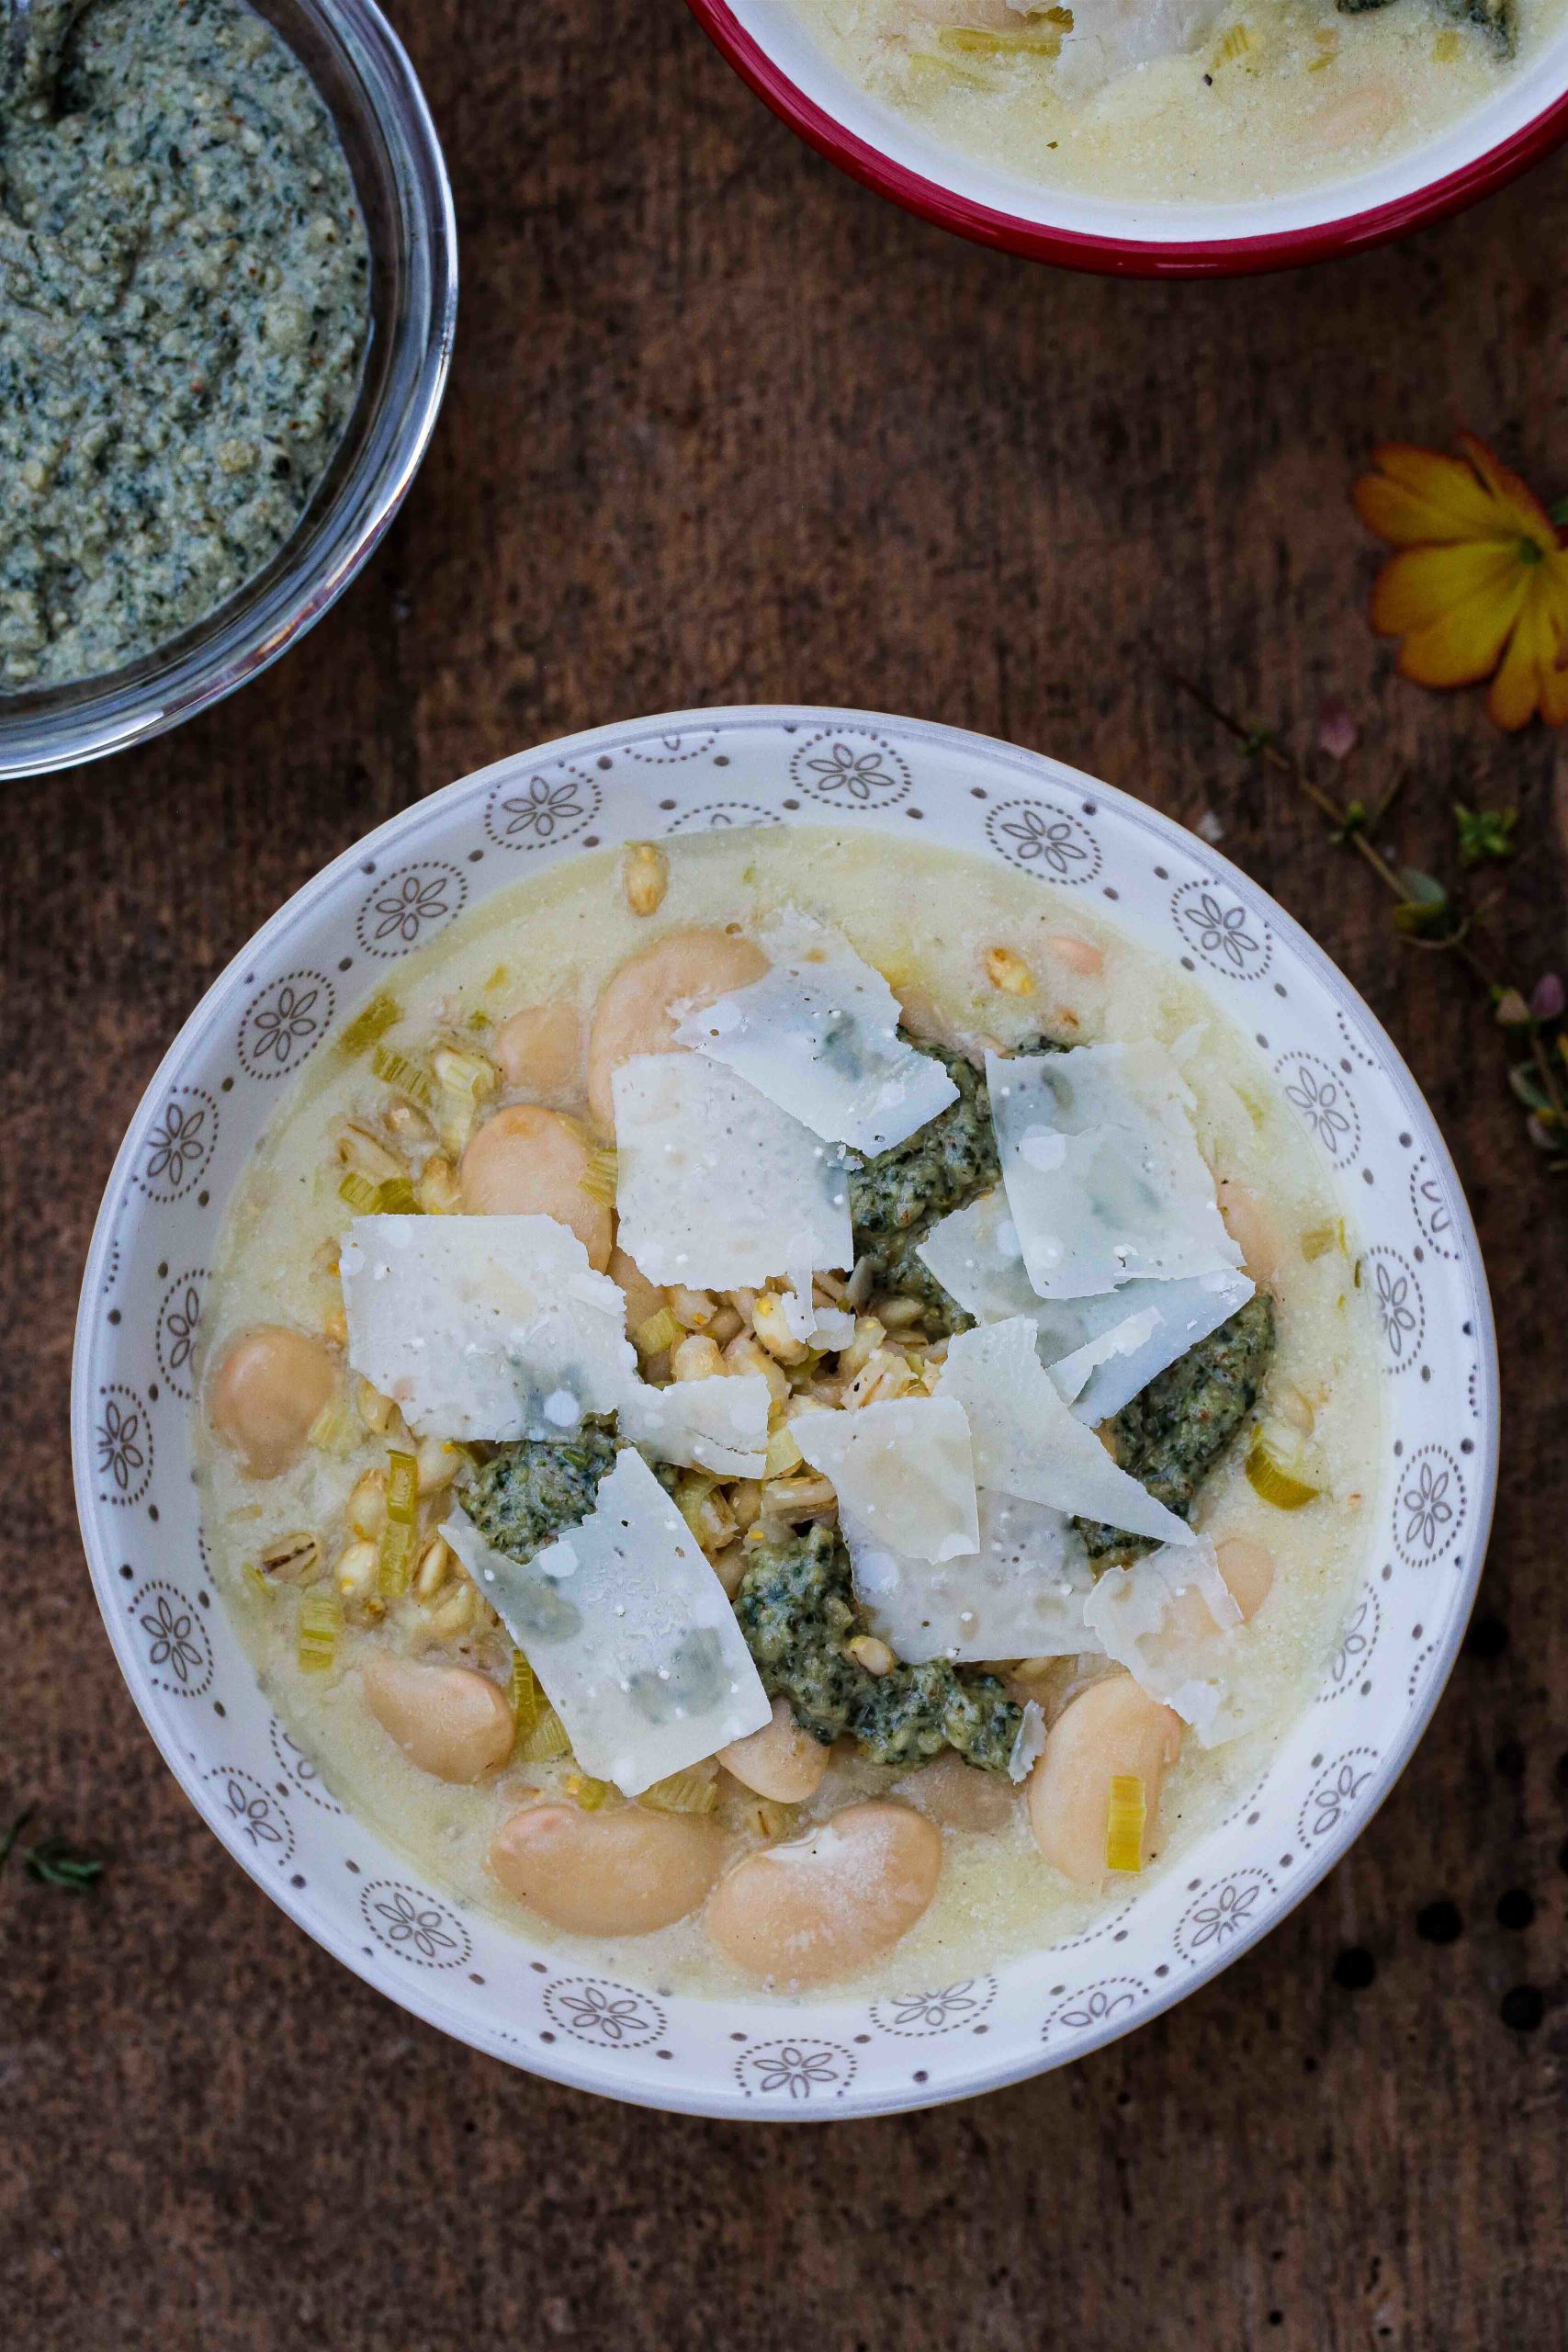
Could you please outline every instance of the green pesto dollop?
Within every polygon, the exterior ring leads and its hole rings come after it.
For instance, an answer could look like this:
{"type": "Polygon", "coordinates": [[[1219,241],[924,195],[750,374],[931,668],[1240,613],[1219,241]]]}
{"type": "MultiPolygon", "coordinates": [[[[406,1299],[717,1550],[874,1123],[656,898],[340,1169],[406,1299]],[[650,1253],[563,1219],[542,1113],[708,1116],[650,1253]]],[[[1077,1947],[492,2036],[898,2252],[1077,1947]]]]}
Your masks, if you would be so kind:
{"type": "Polygon", "coordinates": [[[924,1763],[950,1747],[984,1770],[1007,1772],[1023,1716],[995,1677],[935,1661],[918,1666],[898,1663],[886,1676],[872,1676],[847,1654],[846,1645],[858,1629],[848,1553],[837,1533],[819,1527],[758,1547],[746,1570],[735,1603],[737,1616],[769,1697],[785,1696],[799,1726],[825,1745],[848,1735],[876,1763],[905,1768],[924,1763]]]}
{"type": "Polygon", "coordinates": [[[618,1446],[614,1419],[586,1419],[572,1437],[555,1441],[523,1440],[500,1445],[489,1461],[472,1474],[462,1492],[463,1506],[478,1530],[495,1549],[525,1564],[565,1529],[581,1523],[595,1508],[598,1485],[614,1466],[618,1446]]]}
{"type": "MultiPolygon", "coordinates": [[[[1162,1373],[1105,1424],[1117,1463],[1179,1517],[1187,1518],[1202,1482],[1212,1473],[1256,1403],[1276,1345],[1273,1296],[1261,1289],[1235,1314],[1162,1373]]],[[[1152,1550],[1152,1544],[1098,1522],[1077,1521],[1091,1556],[1152,1550]]]]}
{"type": "Polygon", "coordinates": [[[324,104],[295,55],[243,0],[35,0],[29,42],[0,103],[0,695],[97,676],[151,652],[215,609],[265,563],[292,534],[353,410],[368,327],[368,246],[349,170],[324,104]]]}

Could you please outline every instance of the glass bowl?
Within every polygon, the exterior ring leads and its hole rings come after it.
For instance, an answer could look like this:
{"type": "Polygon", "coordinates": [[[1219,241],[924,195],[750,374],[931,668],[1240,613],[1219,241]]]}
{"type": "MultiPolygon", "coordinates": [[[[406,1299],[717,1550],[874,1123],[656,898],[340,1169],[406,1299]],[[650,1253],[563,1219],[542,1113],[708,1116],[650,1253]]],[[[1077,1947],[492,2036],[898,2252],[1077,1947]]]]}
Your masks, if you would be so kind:
{"type": "Polygon", "coordinates": [[[423,95],[405,51],[372,0],[253,0],[303,63],[331,112],[351,169],[365,220],[370,255],[370,330],[358,395],[344,437],[289,539],[231,597],[162,648],[122,668],[72,684],[0,696],[0,779],[45,773],[96,759],[162,732],[232,692],[268,665],[319,618],[360,571],[393,517],[423,458],[445,390],[455,326],[457,277],[456,226],[445,161],[423,95]]]}

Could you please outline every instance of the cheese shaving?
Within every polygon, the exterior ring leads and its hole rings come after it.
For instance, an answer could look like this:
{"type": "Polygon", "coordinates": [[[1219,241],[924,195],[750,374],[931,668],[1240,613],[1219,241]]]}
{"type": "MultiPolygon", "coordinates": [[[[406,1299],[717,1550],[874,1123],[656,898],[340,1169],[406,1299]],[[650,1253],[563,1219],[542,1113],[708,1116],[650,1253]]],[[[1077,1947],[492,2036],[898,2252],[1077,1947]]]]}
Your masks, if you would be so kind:
{"type": "Polygon", "coordinates": [[[771,1396],[767,1382],[760,1374],[713,1375],[657,1387],[639,1381],[627,1394],[620,1408],[621,1434],[656,1458],[699,1468],[721,1476],[761,1477],[764,1474],[771,1396]]]}
{"type": "Polygon", "coordinates": [[[1213,1176],[1198,1150],[1190,1121],[1190,1099],[1177,1066],[1163,1050],[1150,1044],[1085,1046],[1064,1053],[1007,1058],[987,1054],[987,1080],[1007,1197],[1031,1283],[1043,1298],[1073,1298],[1110,1292],[1130,1277],[1179,1279],[1236,1266],[1241,1257],[1219,1216],[1213,1176]]]}
{"type": "Polygon", "coordinates": [[[939,1061],[912,1048],[897,1034],[901,1010],[887,982],[833,928],[791,911],[773,920],[761,933],[772,968],[758,980],[686,1016],[674,1032],[679,1043],[729,1069],[820,1137],[874,1156],[907,1139],[957,1098],[957,1086],[939,1061]]]}
{"type": "Polygon", "coordinates": [[[569,1228],[547,1216],[414,1216],[355,1218],[342,1245],[340,1263],[349,1334],[349,1360],[354,1369],[398,1405],[414,1434],[457,1439],[561,1438],[585,1416],[616,1410],[636,1377],[636,1356],[624,1331],[625,1296],[616,1283],[591,1268],[583,1244],[569,1228]]]}
{"type": "Polygon", "coordinates": [[[937,1396],[962,1404],[972,1430],[976,1473],[979,1485],[1169,1544],[1192,1543],[1191,1531],[1116,1464],[1091,1430],[1072,1414],[1037,1358],[1033,1323],[1021,1317],[958,1334],[950,1342],[937,1396]]]}
{"type": "Polygon", "coordinates": [[[847,1269],[853,1261],[846,1172],[842,1156],[736,1074],[694,1054],[677,1053],[634,1057],[617,1069],[613,1080],[618,1156],[619,1242],[651,1283],[715,1289],[761,1285],[777,1273],[786,1250],[809,1272],[847,1269]]]}
{"type": "Polygon", "coordinates": [[[493,1549],[458,1508],[441,1529],[527,1658],[566,1730],[581,1770],[634,1796],[770,1723],[772,1708],[722,1586],[672,1501],[635,1451],[627,1447],[600,1484],[594,1510],[524,1565],[493,1549]]]}
{"type": "Polygon", "coordinates": [[[936,1223],[917,1253],[959,1306],[983,1324],[1027,1315],[1036,1326],[1036,1352],[1078,1418],[1093,1425],[1111,1416],[1163,1371],[1237,1310],[1254,1293],[1250,1278],[1238,1271],[1224,1270],[1178,1280],[1131,1280],[1114,1290],[1085,1297],[1042,1299],[1031,1283],[1006,1193],[998,1189],[936,1223]]]}
{"type": "Polygon", "coordinates": [[[1099,1653],[1102,1645],[1085,1622],[1085,1606],[1095,1582],[1082,1543],[1063,1513],[981,1488],[977,1496],[978,1543],[975,1552],[934,1565],[851,1532],[846,1534],[857,1592],[872,1629],[903,1660],[916,1665],[938,1657],[956,1663],[1099,1653]]]}
{"type": "Polygon", "coordinates": [[[855,1412],[830,1409],[796,1416],[788,1425],[805,1460],[829,1480],[837,1494],[840,1524],[848,1541],[873,1544],[927,1562],[941,1562],[978,1550],[979,1532],[969,1421],[960,1405],[951,1398],[908,1397],[869,1405],[855,1412]]]}
{"type": "Polygon", "coordinates": [[[1233,1737],[1243,1728],[1234,1681],[1246,1653],[1240,1610],[1220,1573],[1213,1544],[1202,1537],[1177,1550],[1168,1545],[1126,1567],[1103,1570],[1086,1606],[1086,1617],[1112,1659],[1128,1669],[1145,1690],[1191,1724],[1205,1746],[1233,1737]]]}

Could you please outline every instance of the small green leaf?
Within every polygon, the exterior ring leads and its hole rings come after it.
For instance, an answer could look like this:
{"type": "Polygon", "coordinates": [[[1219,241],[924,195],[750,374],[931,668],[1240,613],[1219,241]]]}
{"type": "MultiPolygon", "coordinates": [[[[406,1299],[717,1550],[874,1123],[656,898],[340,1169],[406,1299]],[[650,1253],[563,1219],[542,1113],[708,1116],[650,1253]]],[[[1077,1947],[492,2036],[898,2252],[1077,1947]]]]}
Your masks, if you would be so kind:
{"type": "Polygon", "coordinates": [[[1468,809],[1463,804],[1454,803],[1453,808],[1461,866],[1470,867],[1488,860],[1504,860],[1514,854],[1514,831],[1517,820],[1517,809],[1468,809]]]}
{"type": "Polygon", "coordinates": [[[1395,925],[1407,934],[1422,937],[1436,936],[1447,929],[1450,910],[1448,892],[1435,877],[1411,866],[1399,868],[1399,879],[1407,895],[1405,900],[1393,910],[1395,925]]]}
{"type": "Polygon", "coordinates": [[[1532,1059],[1513,1064],[1509,1072],[1509,1084],[1517,1098],[1530,1110],[1549,1119],[1555,1119],[1555,1112],[1540,1070],[1532,1059]]]}
{"type": "Polygon", "coordinates": [[[1341,823],[1331,829],[1331,838],[1337,845],[1348,845],[1356,835],[1366,831],[1369,823],[1369,813],[1362,800],[1356,798],[1346,804],[1341,823]]]}
{"type": "Polygon", "coordinates": [[[1506,1027],[1529,1027],[1531,1021],[1530,1010],[1522,994],[1515,988],[1495,991],[1495,1016],[1499,1025],[1506,1027]]]}

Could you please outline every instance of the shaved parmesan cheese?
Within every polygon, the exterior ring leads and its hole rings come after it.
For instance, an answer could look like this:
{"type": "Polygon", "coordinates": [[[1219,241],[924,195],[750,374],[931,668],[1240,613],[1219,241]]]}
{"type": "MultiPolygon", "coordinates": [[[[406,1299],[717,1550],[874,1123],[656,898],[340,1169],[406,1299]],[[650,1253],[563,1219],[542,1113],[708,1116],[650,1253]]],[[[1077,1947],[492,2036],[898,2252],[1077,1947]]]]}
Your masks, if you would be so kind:
{"type": "Polygon", "coordinates": [[[1015,1783],[1024,1781],[1044,1748],[1046,1730],[1043,1711],[1037,1702],[1032,1700],[1025,1702],[1020,1725],[1009,1760],[1008,1770],[1010,1780],[1015,1783]]]}
{"type": "Polygon", "coordinates": [[[1192,1543],[1191,1532],[1113,1461],[1097,1437],[1066,1406],[1037,1357],[1033,1324],[1021,1317],[959,1334],[950,1341],[937,1398],[953,1397],[964,1408],[971,1428],[976,1477],[980,1485],[1170,1544],[1192,1543]]]}
{"type": "Polygon", "coordinates": [[[1115,1414],[1155,1378],[1235,1314],[1255,1294],[1252,1280],[1240,1271],[1224,1270],[1182,1280],[1132,1282],[1118,1292],[1084,1304],[1101,1310],[1115,1302],[1122,1310],[1122,1317],[1089,1339],[1074,1352],[1050,1365],[1053,1381],[1080,1419],[1093,1426],[1115,1414]]]}
{"type": "Polygon", "coordinates": [[[1167,1545],[1127,1568],[1109,1568],[1100,1576],[1084,1612],[1111,1658],[1127,1668],[1145,1690],[1193,1725],[1206,1746],[1235,1736],[1244,1727],[1233,1679],[1245,1654],[1239,1607],[1221,1576],[1212,1543],[1201,1537],[1177,1551],[1167,1545]]]}
{"type": "Polygon", "coordinates": [[[978,1543],[976,1551],[936,1565],[846,1532],[856,1589],[873,1631],[905,1661],[919,1664],[939,1657],[956,1663],[1099,1652],[1102,1645],[1085,1622],[1084,1608],[1095,1582],[1081,1540],[1062,1512],[983,1489],[977,1495],[978,1543]]]}
{"type": "Polygon", "coordinates": [[[847,1347],[854,1337],[854,1315],[838,1309],[820,1307],[815,1302],[812,1276],[815,1271],[808,1237],[795,1236],[787,1243],[784,1266],[790,1288],[780,1295],[786,1327],[792,1337],[825,1351],[847,1347]]]}
{"type": "Polygon", "coordinates": [[[1213,1176],[1198,1151],[1189,1115],[1190,1098],[1175,1063],[1155,1045],[1084,1046],[1064,1053],[1008,1058],[987,1054],[987,1080],[1007,1197],[1032,1285],[1044,1298],[1072,1298],[1109,1292],[1132,1276],[1180,1279],[1238,1265],[1241,1256],[1219,1216],[1213,1176]]]}
{"type": "Polygon", "coordinates": [[[568,1227],[545,1216],[411,1216],[356,1217],[342,1247],[340,1261],[353,1368],[399,1405],[414,1434],[465,1439],[560,1438],[586,1415],[615,1410],[637,1378],[635,1353],[624,1332],[625,1296],[616,1283],[591,1269],[584,1245],[568,1227]]]}
{"type": "Polygon", "coordinates": [[[675,1030],[678,1042],[732,1070],[819,1136],[874,1155],[902,1142],[957,1098],[957,1087],[939,1060],[916,1051],[897,1035],[901,1011],[889,985],[835,929],[793,913],[777,918],[761,935],[772,967],[761,978],[688,1015],[675,1030]]]}
{"type": "Polygon", "coordinates": [[[599,1485],[595,1510],[523,1566],[493,1549],[459,1509],[441,1529],[521,1648],[562,1721],[581,1769],[632,1796],[771,1722],[771,1706],[724,1589],[672,1501],[635,1451],[627,1448],[599,1485]]]}
{"type": "Polygon", "coordinates": [[[1232,1315],[1252,1295],[1254,1285],[1245,1272],[1226,1270],[1179,1280],[1133,1280],[1114,1290],[1086,1297],[1043,1299],[1032,1290],[1005,1192],[997,1190],[938,1222],[916,1252],[957,1304],[983,1324],[1027,1315],[1036,1326],[1036,1351],[1079,1419],[1095,1425],[1116,1412],[1161,1372],[1232,1315]]]}
{"type": "Polygon", "coordinates": [[[656,1387],[639,1381],[625,1398],[620,1410],[620,1433],[657,1459],[699,1467],[722,1476],[761,1477],[764,1474],[771,1396],[766,1380],[759,1374],[712,1375],[656,1387]]]}
{"type": "Polygon", "coordinates": [[[804,1458],[831,1481],[838,1498],[840,1521],[847,1540],[874,1544],[928,1562],[941,1562],[978,1549],[978,1527],[969,1422],[959,1404],[948,1398],[906,1397],[850,1411],[830,1409],[801,1415],[788,1425],[804,1458]]]}
{"type": "Polygon", "coordinates": [[[840,1154],[734,1073],[693,1053],[633,1057],[614,1072],[620,1244],[651,1283],[718,1289],[763,1284],[788,1261],[816,1271],[848,1268],[853,1261],[846,1170],[840,1154]]]}

